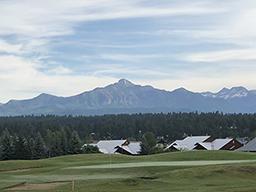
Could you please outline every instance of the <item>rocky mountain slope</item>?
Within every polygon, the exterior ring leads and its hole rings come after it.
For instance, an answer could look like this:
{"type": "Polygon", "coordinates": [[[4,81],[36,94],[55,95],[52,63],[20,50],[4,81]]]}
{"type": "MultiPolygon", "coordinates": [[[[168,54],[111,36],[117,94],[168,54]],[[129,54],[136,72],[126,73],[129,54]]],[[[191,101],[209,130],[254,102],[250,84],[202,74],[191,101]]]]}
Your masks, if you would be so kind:
{"type": "Polygon", "coordinates": [[[168,91],[156,89],[151,86],[144,86],[136,85],[129,81],[124,79],[122,79],[115,83],[102,88],[98,88],[70,97],[58,97],[53,95],[43,94],[28,100],[12,100],[7,103],[0,106],[0,116],[32,115],[50,114],[61,115],[98,115],[107,114],[130,113],[145,113],[168,112],[191,112],[195,111],[202,112],[209,112],[220,111],[226,113],[256,113],[256,91],[250,91],[243,87],[236,87],[229,89],[225,88],[217,93],[206,92],[202,93],[195,93],[182,88],[177,89],[173,91],[168,91]]]}

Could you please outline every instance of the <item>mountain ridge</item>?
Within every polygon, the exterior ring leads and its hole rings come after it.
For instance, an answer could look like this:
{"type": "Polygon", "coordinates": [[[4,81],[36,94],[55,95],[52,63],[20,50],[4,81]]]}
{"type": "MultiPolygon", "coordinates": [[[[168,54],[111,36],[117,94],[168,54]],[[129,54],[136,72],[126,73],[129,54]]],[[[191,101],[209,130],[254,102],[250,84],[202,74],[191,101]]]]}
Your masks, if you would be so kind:
{"type": "Polygon", "coordinates": [[[142,113],[191,112],[195,111],[202,112],[209,112],[220,111],[226,113],[256,113],[256,90],[249,90],[243,87],[224,88],[217,93],[209,92],[193,92],[183,88],[179,88],[172,91],[161,90],[148,85],[145,86],[137,85],[125,79],[121,79],[117,82],[106,86],[96,88],[90,91],[86,91],[77,95],[66,97],[61,97],[44,93],[41,94],[31,99],[21,100],[10,100],[8,103],[0,105],[0,116],[34,115],[45,115],[49,114],[58,115],[99,115],[125,113],[142,113]]]}

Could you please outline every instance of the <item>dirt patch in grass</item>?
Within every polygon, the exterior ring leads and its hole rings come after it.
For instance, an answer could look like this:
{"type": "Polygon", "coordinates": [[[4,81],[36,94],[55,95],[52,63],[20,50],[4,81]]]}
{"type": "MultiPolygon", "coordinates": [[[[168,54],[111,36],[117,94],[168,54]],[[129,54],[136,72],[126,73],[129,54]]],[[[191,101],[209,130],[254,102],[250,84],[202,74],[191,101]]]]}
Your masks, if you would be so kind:
{"type": "Polygon", "coordinates": [[[0,170],[0,173],[15,173],[29,171],[33,169],[41,168],[43,167],[37,166],[33,167],[29,167],[16,169],[2,170],[0,170]]]}
{"type": "Polygon", "coordinates": [[[48,190],[55,189],[55,188],[66,184],[69,182],[52,182],[50,183],[45,183],[35,184],[23,183],[7,188],[6,191],[21,191],[38,190],[48,190]]]}
{"type": "Polygon", "coordinates": [[[143,176],[145,177],[140,177],[140,179],[145,180],[154,180],[159,179],[157,177],[153,177],[143,176]]]}
{"type": "Polygon", "coordinates": [[[252,174],[256,174],[256,167],[248,166],[244,166],[240,167],[236,170],[243,173],[252,174]]]}
{"type": "Polygon", "coordinates": [[[139,185],[139,181],[135,179],[128,179],[122,182],[124,183],[128,186],[135,186],[139,185]]]}

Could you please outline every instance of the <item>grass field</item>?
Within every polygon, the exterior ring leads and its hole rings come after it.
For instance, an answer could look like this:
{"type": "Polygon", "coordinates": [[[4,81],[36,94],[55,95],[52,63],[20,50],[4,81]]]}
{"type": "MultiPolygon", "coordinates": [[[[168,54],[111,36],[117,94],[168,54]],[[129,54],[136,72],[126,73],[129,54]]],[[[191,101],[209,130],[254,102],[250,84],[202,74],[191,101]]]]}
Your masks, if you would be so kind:
{"type": "Polygon", "coordinates": [[[104,155],[100,154],[92,155],[81,155],[61,157],[43,160],[31,161],[16,161],[0,162],[0,191],[49,191],[47,192],[60,191],[67,192],[72,191],[72,186],[75,185],[75,191],[98,192],[124,192],[133,191],[138,192],[142,191],[157,192],[174,191],[184,192],[188,191],[197,192],[214,192],[218,191],[227,192],[252,192],[256,191],[256,154],[218,151],[214,152],[200,151],[195,152],[178,152],[147,156],[134,157],[119,155],[104,155]]]}

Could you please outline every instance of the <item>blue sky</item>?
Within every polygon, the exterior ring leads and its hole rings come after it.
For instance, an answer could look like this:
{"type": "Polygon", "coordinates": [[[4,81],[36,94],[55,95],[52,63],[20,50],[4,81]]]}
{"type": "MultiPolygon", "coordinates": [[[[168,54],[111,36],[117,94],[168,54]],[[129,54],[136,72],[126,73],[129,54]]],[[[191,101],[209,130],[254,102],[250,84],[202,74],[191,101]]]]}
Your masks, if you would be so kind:
{"type": "Polygon", "coordinates": [[[118,79],[125,78],[142,85],[149,84],[161,89],[172,90],[179,87],[184,87],[193,91],[217,91],[223,87],[244,86],[250,89],[256,89],[255,73],[256,69],[256,2],[252,0],[149,0],[64,0],[60,1],[44,0],[0,0],[0,85],[1,91],[0,102],[6,102],[10,99],[20,99],[33,97],[43,92],[53,94],[65,96],[72,95],[117,81],[118,79]]]}

